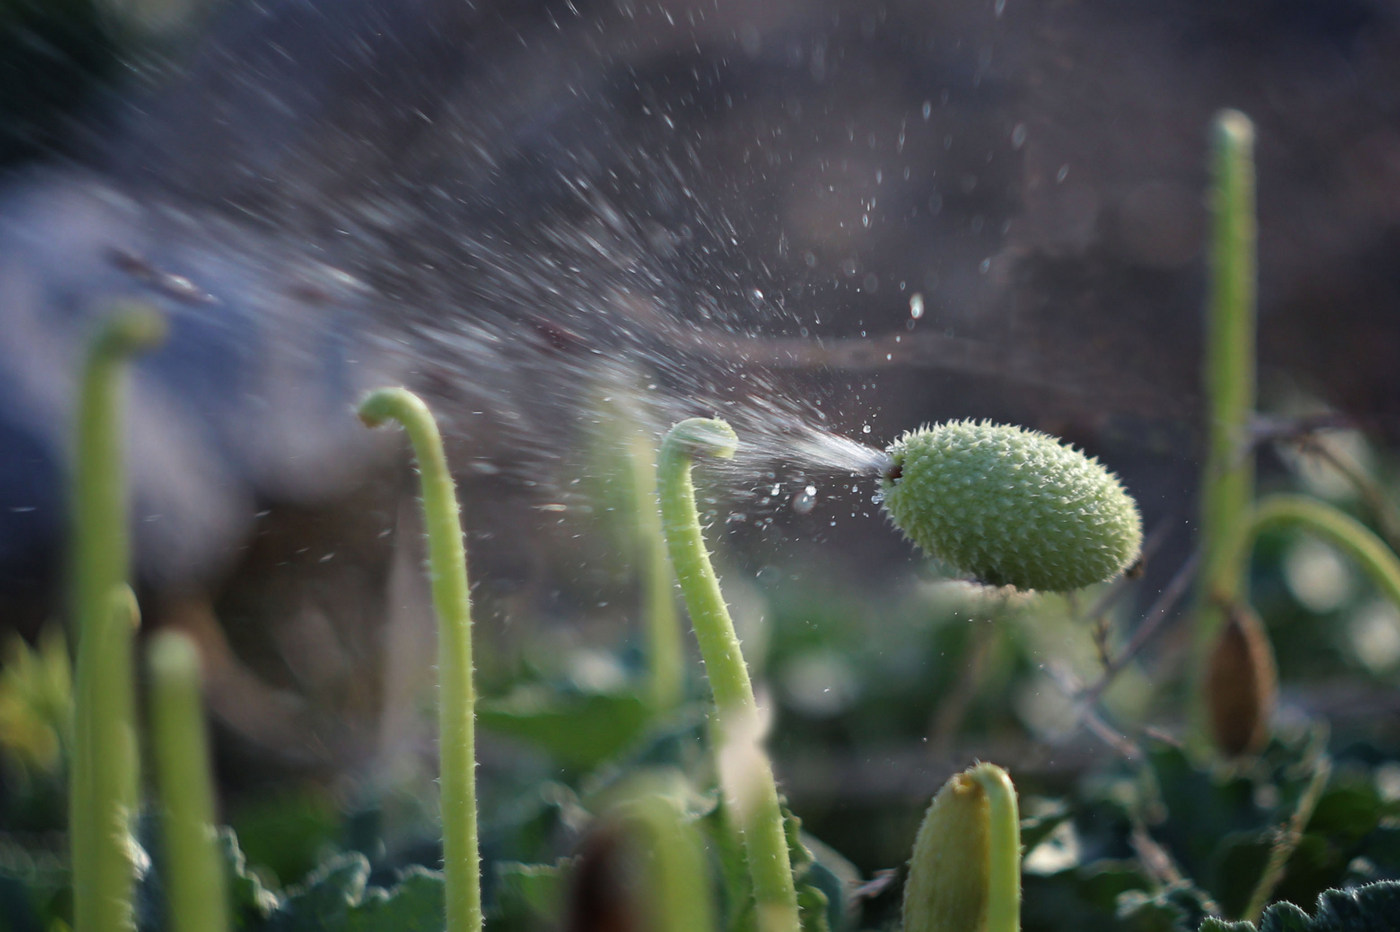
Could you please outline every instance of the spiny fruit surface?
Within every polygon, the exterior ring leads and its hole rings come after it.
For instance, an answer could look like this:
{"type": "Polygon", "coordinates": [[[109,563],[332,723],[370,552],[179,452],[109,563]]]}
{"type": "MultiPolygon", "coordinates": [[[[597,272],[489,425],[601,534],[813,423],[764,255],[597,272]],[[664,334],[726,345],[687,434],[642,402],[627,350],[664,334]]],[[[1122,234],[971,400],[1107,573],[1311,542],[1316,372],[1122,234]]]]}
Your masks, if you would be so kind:
{"type": "Polygon", "coordinates": [[[892,462],[881,480],[885,509],[895,525],[925,551],[986,584],[1065,592],[1113,577],[1139,557],[1142,521],[1134,502],[1114,475],[1097,462],[1047,434],[988,422],[956,421],[908,432],[887,449],[892,462]]]}

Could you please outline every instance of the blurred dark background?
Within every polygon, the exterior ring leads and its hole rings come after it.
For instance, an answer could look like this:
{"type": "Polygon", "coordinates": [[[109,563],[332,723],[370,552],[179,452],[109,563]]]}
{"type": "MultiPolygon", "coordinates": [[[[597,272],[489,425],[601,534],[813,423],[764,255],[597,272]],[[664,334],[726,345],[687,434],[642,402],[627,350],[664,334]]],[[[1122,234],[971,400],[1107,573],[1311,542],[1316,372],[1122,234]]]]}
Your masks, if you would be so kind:
{"type": "MultiPolygon", "coordinates": [[[[991,416],[1063,434],[1118,470],[1166,542],[1148,569],[1148,599],[1189,552],[1199,449],[1199,370],[1208,124],[1220,107],[1242,109],[1258,126],[1261,384],[1266,409],[1333,414],[1387,442],[1400,433],[1400,10],[1381,0],[827,2],[496,2],[345,0],[126,5],[9,0],[0,9],[0,390],[0,624],[32,634],[61,613],[63,486],[73,371],[93,320],[123,296],[152,301],[172,316],[171,343],[138,365],[129,435],[138,577],[148,621],[196,631],[213,662],[212,703],[239,751],[298,771],[372,767],[395,755],[432,640],[418,569],[412,478],[398,437],[365,434],[349,412],[362,390],[396,380],[425,393],[444,417],[462,479],[482,615],[505,657],[538,635],[582,644],[635,596],[635,559],[609,543],[597,450],[617,394],[653,432],[680,415],[718,412],[778,437],[796,421],[879,446],[926,419],[991,416]]],[[[870,487],[811,463],[759,462],[718,505],[735,566],[879,592],[925,572],[869,502],[870,487]],[[788,506],[811,483],[815,508],[788,506]]]]}

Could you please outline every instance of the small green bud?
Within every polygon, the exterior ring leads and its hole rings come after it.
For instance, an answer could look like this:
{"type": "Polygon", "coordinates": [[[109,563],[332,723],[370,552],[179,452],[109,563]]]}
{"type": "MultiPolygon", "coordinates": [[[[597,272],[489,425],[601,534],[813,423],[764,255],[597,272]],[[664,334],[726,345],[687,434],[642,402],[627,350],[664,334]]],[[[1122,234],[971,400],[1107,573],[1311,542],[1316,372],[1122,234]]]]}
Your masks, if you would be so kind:
{"type": "Polygon", "coordinates": [[[1010,426],[959,420],[907,433],[889,447],[890,464],[881,481],[885,508],[893,523],[926,552],[987,584],[1053,591],[1068,591],[1116,576],[1139,556],[1142,535],[1139,511],[1116,477],[1097,462],[1047,434],[1010,426]]]}
{"type": "Polygon", "coordinates": [[[1020,836],[1018,806],[1015,789],[1007,773],[998,766],[984,762],[950,778],[936,795],[921,823],[910,862],[903,907],[904,932],[1016,932],[1019,928],[1020,886],[1020,836]]]}

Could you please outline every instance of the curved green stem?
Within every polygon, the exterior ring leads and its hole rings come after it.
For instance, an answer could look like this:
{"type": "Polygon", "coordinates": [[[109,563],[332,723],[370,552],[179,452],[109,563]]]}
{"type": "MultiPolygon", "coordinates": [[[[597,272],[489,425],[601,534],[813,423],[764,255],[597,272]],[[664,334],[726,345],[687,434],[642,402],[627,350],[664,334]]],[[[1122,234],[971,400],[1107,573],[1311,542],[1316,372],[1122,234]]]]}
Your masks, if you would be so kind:
{"type": "Polygon", "coordinates": [[[117,932],[133,928],[130,819],[136,807],[139,765],[135,748],[133,642],[138,615],[134,597],[126,584],[129,571],[128,517],[121,431],[120,401],[124,364],[131,355],[160,343],[165,333],[165,320],[153,309],[132,305],[108,316],[88,350],[79,391],[72,485],[72,580],[76,650],[73,759],[69,801],[70,841],[73,861],[74,919],[76,932],[117,932]]]}
{"type": "Polygon", "coordinates": [[[1263,499],[1257,506],[1239,545],[1241,550],[1236,562],[1243,568],[1256,536],[1265,528],[1283,525],[1296,525],[1317,534],[1352,558],[1396,607],[1400,609],[1400,558],[1375,534],[1359,522],[1324,502],[1300,495],[1280,494],[1263,499]]]}
{"type": "Polygon", "coordinates": [[[799,926],[797,899],[781,809],[770,762],[758,746],[761,733],[761,719],[733,623],[726,606],[701,532],[691,472],[695,456],[731,458],[737,446],[736,434],[724,421],[694,418],[677,423],[663,440],[658,460],[658,484],[663,530],[674,569],[688,609],[717,707],[721,781],[728,803],[735,808],[747,855],[761,930],[796,930],[799,926]]]}
{"type": "Polygon", "coordinates": [[[150,717],[153,759],[163,810],[163,831],[170,924],[174,932],[225,932],[229,927],[228,900],[225,874],[216,844],[214,822],[215,802],[209,766],[209,751],[204,726],[199,655],[189,637],[176,632],[162,632],[153,638],[147,654],[150,674],[150,717]]]}
{"type": "Polygon", "coordinates": [[[454,484],[447,464],[440,435],[429,408],[415,395],[400,387],[375,391],[362,402],[358,413],[367,426],[374,427],[390,419],[398,421],[407,431],[419,465],[429,552],[429,568],[433,600],[438,618],[440,785],[443,823],[447,932],[481,932],[482,922],[475,772],[474,688],[473,679],[470,602],[465,548],[454,484]]]}
{"type": "Polygon", "coordinates": [[[1016,791],[1006,771],[993,764],[979,763],[968,774],[981,786],[989,805],[989,864],[986,932],[1019,932],[1021,889],[1021,851],[1019,811],[1016,791]]]}

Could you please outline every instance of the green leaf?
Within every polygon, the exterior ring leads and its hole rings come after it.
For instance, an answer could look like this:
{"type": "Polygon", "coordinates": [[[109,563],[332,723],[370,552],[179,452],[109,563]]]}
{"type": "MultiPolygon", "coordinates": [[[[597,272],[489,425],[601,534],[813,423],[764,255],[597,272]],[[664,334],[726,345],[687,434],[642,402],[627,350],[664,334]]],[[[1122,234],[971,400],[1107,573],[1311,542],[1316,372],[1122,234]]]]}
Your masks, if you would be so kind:
{"type": "Polygon", "coordinates": [[[292,889],[269,918],[268,929],[277,932],[310,932],[314,930],[342,930],[348,928],[346,916],[351,905],[359,903],[363,897],[370,869],[367,859],[356,853],[337,856],[314,871],[301,886],[292,889]]]}
{"type": "Polygon", "coordinates": [[[782,801],[787,841],[798,894],[800,916],[803,932],[829,932],[842,929],[850,924],[849,893],[859,885],[861,879],[858,869],[834,849],[801,830],[801,820],[788,809],[786,802],[782,801]]]}
{"type": "MultiPolygon", "coordinates": [[[[421,868],[411,868],[396,886],[388,889],[367,886],[370,865],[362,855],[356,853],[337,856],[313,872],[302,885],[291,890],[271,912],[262,928],[268,932],[439,932],[445,924],[444,888],[441,874],[421,868]]],[[[259,927],[254,924],[240,923],[244,929],[259,927]]],[[[241,894],[235,889],[234,900],[241,900],[241,894]]]]}
{"type": "Polygon", "coordinates": [[[1052,809],[1039,815],[1022,819],[1020,825],[1023,854],[1023,858],[1029,856],[1038,846],[1049,838],[1057,828],[1072,817],[1072,812],[1068,806],[1058,804],[1052,809]]]}
{"type": "Polygon", "coordinates": [[[541,926],[558,927],[561,923],[568,892],[569,874],[573,863],[573,859],[563,859],[552,865],[541,864],[505,863],[496,866],[496,914],[511,919],[510,926],[536,927],[541,926]]]}
{"type": "Polygon", "coordinates": [[[1117,904],[1118,932],[1192,932],[1214,911],[1214,905],[1202,891],[1184,882],[1150,896],[1140,891],[1128,891],[1119,896],[1117,904]]]}
{"type": "Polygon", "coordinates": [[[420,867],[408,869],[393,888],[387,889],[372,887],[367,890],[362,901],[349,909],[347,928],[353,932],[440,932],[445,922],[445,884],[441,873],[420,867]]]}
{"type": "Polygon", "coordinates": [[[831,905],[822,889],[811,883],[798,883],[797,888],[800,920],[802,932],[831,932],[830,916],[831,905]]]}
{"type": "Polygon", "coordinates": [[[223,828],[218,833],[218,846],[227,871],[230,906],[233,915],[235,927],[245,928],[265,921],[279,906],[279,897],[266,887],[260,877],[250,869],[237,837],[231,829],[223,828]]]}
{"type": "Polygon", "coordinates": [[[589,770],[617,755],[638,739],[650,721],[651,711],[642,698],[633,693],[569,693],[535,683],[517,688],[505,697],[479,703],[476,718],[482,727],[500,734],[524,740],[546,751],[560,764],[576,770],[589,770]]]}
{"type": "MultiPolygon", "coordinates": [[[[1257,932],[1395,932],[1396,917],[1400,917],[1400,882],[1388,881],[1348,890],[1328,890],[1319,896],[1315,915],[1311,917],[1291,903],[1278,903],[1268,909],[1257,927],[1257,932]]],[[[1216,919],[1206,919],[1198,932],[1256,932],[1256,925],[1248,922],[1228,922],[1216,919]]]]}

